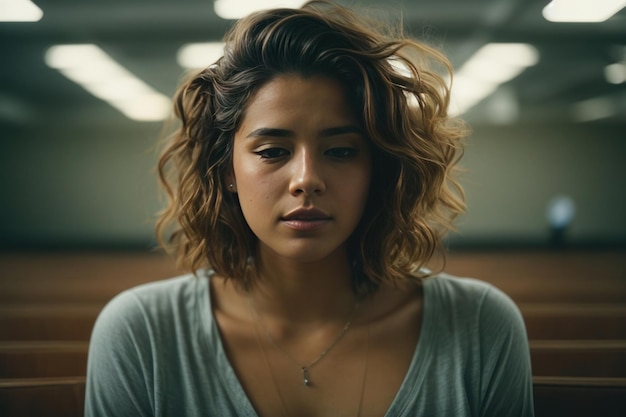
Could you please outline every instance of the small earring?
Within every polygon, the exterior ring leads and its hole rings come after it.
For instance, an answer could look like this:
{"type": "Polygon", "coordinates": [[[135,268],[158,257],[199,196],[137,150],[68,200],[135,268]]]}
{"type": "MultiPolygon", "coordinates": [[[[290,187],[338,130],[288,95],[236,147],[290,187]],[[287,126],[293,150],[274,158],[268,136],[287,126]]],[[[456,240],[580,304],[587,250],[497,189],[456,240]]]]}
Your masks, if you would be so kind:
{"type": "Polygon", "coordinates": [[[234,184],[232,183],[229,184],[229,189],[232,190],[234,189],[234,184]]]}

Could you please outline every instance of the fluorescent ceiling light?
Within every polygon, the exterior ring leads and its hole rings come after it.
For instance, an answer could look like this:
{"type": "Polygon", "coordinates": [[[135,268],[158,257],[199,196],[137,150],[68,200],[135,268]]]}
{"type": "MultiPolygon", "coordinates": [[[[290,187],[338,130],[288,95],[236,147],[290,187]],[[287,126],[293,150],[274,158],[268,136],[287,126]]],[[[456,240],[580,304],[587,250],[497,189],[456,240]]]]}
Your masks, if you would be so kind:
{"type": "Polygon", "coordinates": [[[499,66],[522,67],[528,67],[534,65],[538,62],[538,54],[535,48],[528,44],[516,43],[490,43],[479,49],[472,57],[469,61],[480,61],[491,64],[495,64],[499,66]]]}
{"type": "Polygon", "coordinates": [[[171,102],[169,98],[156,91],[116,62],[98,46],[91,44],[77,44],[75,45],[59,45],[53,46],[46,51],[45,60],[46,64],[62,73],[66,77],[80,85],[91,94],[100,99],[105,101],[133,120],[146,121],[158,121],[166,119],[170,115],[171,102]]]}
{"type": "Polygon", "coordinates": [[[491,83],[481,79],[474,79],[459,72],[454,78],[454,81],[452,89],[452,99],[459,108],[456,110],[460,113],[463,113],[483,99],[493,93],[498,88],[498,83],[491,83]]]}
{"type": "Polygon", "coordinates": [[[215,0],[214,5],[214,12],[220,17],[224,19],[239,19],[259,10],[264,10],[281,7],[288,8],[299,8],[307,1],[303,0],[221,0],[215,0]]]}
{"type": "Polygon", "coordinates": [[[552,0],[543,10],[542,14],[546,20],[553,22],[601,22],[606,21],[626,6],[626,0],[552,0]]]}
{"type": "Polygon", "coordinates": [[[617,114],[618,110],[614,102],[611,97],[606,96],[604,97],[598,97],[578,102],[573,105],[572,110],[574,119],[580,122],[587,122],[610,117],[617,114]]]}
{"type": "Polygon", "coordinates": [[[224,46],[224,42],[208,42],[206,43],[193,43],[184,45],[177,51],[177,61],[180,66],[187,69],[196,69],[205,68],[213,63],[223,55],[224,46]]]}
{"type": "Polygon", "coordinates": [[[169,97],[157,92],[152,92],[133,96],[122,100],[109,101],[109,103],[130,119],[140,121],[161,121],[167,118],[170,114],[170,110],[172,105],[169,97]]]}
{"type": "Polygon", "coordinates": [[[611,64],[605,67],[604,72],[605,78],[609,83],[614,84],[621,84],[626,82],[626,62],[621,62],[617,63],[611,64]]]}
{"type": "Polygon", "coordinates": [[[43,16],[43,11],[30,0],[0,0],[0,21],[5,22],[35,22],[40,20],[43,16]]]}
{"type": "Polygon", "coordinates": [[[451,98],[452,105],[450,110],[452,114],[462,114],[491,94],[496,91],[498,87],[516,77],[529,67],[537,64],[539,57],[537,50],[532,45],[517,43],[492,43],[482,47],[455,73],[452,87],[451,98]]]}

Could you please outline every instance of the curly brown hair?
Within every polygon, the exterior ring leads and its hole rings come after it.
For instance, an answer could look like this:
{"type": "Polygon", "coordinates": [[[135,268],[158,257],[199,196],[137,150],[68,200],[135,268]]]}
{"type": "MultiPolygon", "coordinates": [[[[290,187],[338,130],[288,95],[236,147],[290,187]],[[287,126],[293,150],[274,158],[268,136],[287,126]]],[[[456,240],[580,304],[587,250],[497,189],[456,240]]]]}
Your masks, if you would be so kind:
{"type": "Polygon", "coordinates": [[[225,37],[225,53],[219,60],[181,85],[175,96],[175,113],[181,123],[169,138],[158,164],[159,175],[170,202],[161,214],[156,227],[158,239],[166,249],[175,253],[180,267],[193,271],[201,267],[208,267],[248,287],[254,278],[249,272],[250,259],[254,257],[257,240],[244,219],[236,194],[227,191],[225,182],[232,165],[233,139],[243,117],[248,101],[260,87],[281,74],[320,75],[332,77],[344,85],[372,148],[372,177],[368,199],[362,219],[348,242],[348,252],[354,269],[355,285],[375,286],[422,275],[418,271],[439,251],[443,253],[441,239],[444,233],[453,228],[453,219],[465,210],[463,191],[455,175],[466,131],[463,123],[447,116],[450,88],[446,80],[452,78],[452,68],[446,58],[434,48],[377,24],[342,7],[325,1],[311,1],[299,9],[277,9],[255,13],[237,22],[225,37]]]}

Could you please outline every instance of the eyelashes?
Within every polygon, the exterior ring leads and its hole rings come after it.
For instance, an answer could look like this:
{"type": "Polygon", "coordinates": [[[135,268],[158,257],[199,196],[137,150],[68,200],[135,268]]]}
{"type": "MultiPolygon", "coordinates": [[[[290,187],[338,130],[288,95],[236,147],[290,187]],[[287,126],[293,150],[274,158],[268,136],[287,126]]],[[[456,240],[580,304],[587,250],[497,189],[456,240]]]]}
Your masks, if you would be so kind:
{"type": "Polygon", "coordinates": [[[335,148],[332,148],[326,151],[325,154],[332,157],[342,159],[348,159],[354,157],[358,154],[358,150],[356,148],[346,147],[339,147],[335,148]]]}
{"type": "Polygon", "coordinates": [[[253,152],[261,158],[259,159],[271,160],[283,157],[288,155],[290,153],[286,149],[276,147],[266,148],[253,152]]]}
{"type": "MultiPolygon", "coordinates": [[[[290,151],[286,149],[278,147],[270,147],[262,149],[253,152],[263,160],[277,160],[286,157],[290,155],[290,151]]],[[[354,158],[358,153],[358,149],[351,147],[335,147],[324,151],[324,155],[331,158],[340,160],[354,158]]]]}

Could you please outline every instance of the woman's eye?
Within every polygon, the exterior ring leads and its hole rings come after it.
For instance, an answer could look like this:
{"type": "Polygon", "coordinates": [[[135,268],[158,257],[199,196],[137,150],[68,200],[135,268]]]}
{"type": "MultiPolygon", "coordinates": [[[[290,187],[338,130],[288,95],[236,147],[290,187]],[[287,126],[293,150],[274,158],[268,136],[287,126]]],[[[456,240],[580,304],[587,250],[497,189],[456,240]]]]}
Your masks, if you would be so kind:
{"type": "Polygon", "coordinates": [[[336,158],[349,158],[355,156],[357,153],[357,149],[348,147],[340,147],[336,148],[332,148],[326,151],[326,155],[336,158]]]}
{"type": "Polygon", "coordinates": [[[256,154],[262,159],[272,159],[279,158],[288,154],[288,152],[286,149],[278,148],[268,148],[253,152],[256,154]]]}

